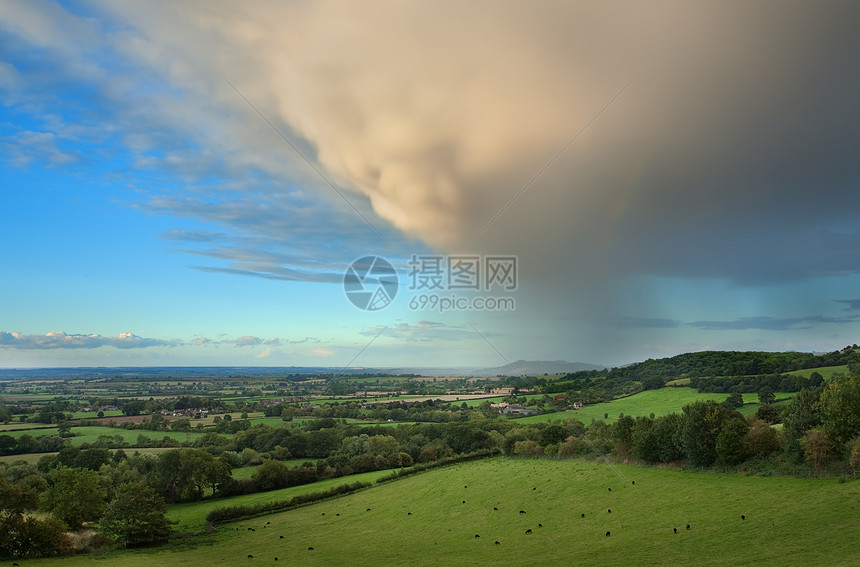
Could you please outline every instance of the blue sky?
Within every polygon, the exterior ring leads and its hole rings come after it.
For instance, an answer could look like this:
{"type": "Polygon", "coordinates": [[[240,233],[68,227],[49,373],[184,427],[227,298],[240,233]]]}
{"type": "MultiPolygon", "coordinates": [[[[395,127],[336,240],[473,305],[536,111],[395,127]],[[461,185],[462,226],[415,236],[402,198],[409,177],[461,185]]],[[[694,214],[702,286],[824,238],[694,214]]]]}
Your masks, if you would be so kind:
{"type": "Polygon", "coordinates": [[[829,351],[856,342],[860,320],[860,160],[860,121],[855,108],[860,92],[856,7],[833,3],[828,10],[790,2],[742,7],[708,2],[682,8],[670,3],[548,3],[533,9],[517,2],[433,4],[248,2],[66,2],[1,0],[0,10],[0,361],[2,367],[164,365],[499,366],[518,359],[567,360],[611,365],[705,349],[829,351]],[[411,256],[452,257],[516,256],[517,290],[433,290],[443,298],[514,298],[516,309],[442,311],[409,306],[424,290],[408,290],[411,256]],[[350,304],[341,282],[349,263],[368,254],[387,258],[399,270],[400,289],[392,305],[369,313],[350,304]]]}

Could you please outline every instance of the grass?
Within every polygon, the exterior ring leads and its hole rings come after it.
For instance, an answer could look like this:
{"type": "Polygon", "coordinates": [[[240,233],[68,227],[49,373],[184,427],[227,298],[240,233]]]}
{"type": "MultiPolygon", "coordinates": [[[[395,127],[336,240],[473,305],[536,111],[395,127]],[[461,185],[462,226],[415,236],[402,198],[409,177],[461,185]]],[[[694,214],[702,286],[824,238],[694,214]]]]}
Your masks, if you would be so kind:
{"type": "MultiPolygon", "coordinates": [[[[72,414],[72,419],[94,419],[98,418],[98,411],[79,411],[72,414]]],[[[116,417],[123,416],[122,411],[118,410],[108,410],[103,412],[103,417],[116,417]]]]}
{"type": "Polygon", "coordinates": [[[142,434],[152,440],[160,440],[166,436],[181,442],[188,440],[193,440],[205,435],[205,433],[191,432],[156,431],[138,430],[130,430],[100,426],[76,427],[70,430],[77,435],[71,439],[73,445],[79,445],[85,442],[92,443],[96,442],[100,435],[105,435],[114,436],[118,434],[122,436],[124,440],[133,445],[137,442],[138,436],[142,434]]]}
{"type": "Polygon", "coordinates": [[[47,455],[56,455],[56,452],[52,452],[48,453],[31,453],[12,455],[8,455],[0,456],[0,463],[5,463],[10,465],[18,461],[23,461],[29,464],[37,464],[40,458],[47,455]]]}
{"type": "Polygon", "coordinates": [[[787,374],[801,376],[809,377],[812,372],[818,372],[826,380],[831,380],[834,375],[838,373],[848,375],[848,365],[838,365],[840,366],[835,366],[816,368],[788,372],[787,374]]]}
{"type": "MultiPolygon", "coordinates": [[[[216,533],[185,539],[164,547],[146,550],[112,551],[103,558],[112,566],[125,567],[169,564],[173,566],[251,564],[248,555],[270,564],[275,557],[299,565],[411,566],[492,566],[501,564],[602,566],[607,565],[669,566],[695,564],[700,566],[817,565],[844,566],[860,564],[860,522],[856,522],[856,504],[860,491],[857,482],[838,483],[834,480],[767,478],[585,462],[496,458],[442,468],[339,498],[277,514],[220,526],[216,533]]],[[[82,556],[60,559],[30,560],[26,566],[92,566],[94,557],[82,556]]],[[[180,517],[185,510],[172,509],[171,516],[180,517]]]]}
{"type": "MultiPolygon", "coordinates": [[[[616,420],[621,414],[633,416],[648,416],[653,412],[656,418],[671,413],[680,413],[683,406],[696,401],[714,400],[722,403],[729,394],[717,393],[699,393],[695,389],[686,387],[673,387],[644,391],[634,395],[609,402],[585,406],[581,409],[544,414],[516,419],[521,423],[542,423],[550,420],[574,417],[588,424],[593,419],[604,420],[604,414],[608,414],[610,420],[616,420]]],[[[752,415],[759,408],[758,395],[754,394],[743,394],[745,404],[739,411],[745,415],[752,415]]],[[[777,393],[777,398],[794,397],[795,393],[777,393]]]]}
{"type": "Polygon", "coordinates": [[[36,438],[47,435],[57,435],[59,430],[56,426],[52,426],[45,424],[29,424],[31,428],[27,429],[6,430],[1,433],[17,439],[26,434],[36,438]]]}
{"type": "Polygon", "coordinates": [[[684,405],[697,401],[714,400],[721,402],[727,398],[729,394],[709,394],[699,393],[693,388],[679,387],[681,388],[665,388],[644,391],[629,397],[619,399],[608,402],[585,406],[581,409],[545,414],[518,419],[517,422],[530,423],[544,422],[553,419],[563,419],[569,417],[576,417],[587,424],[593,419],[604,420],[604,414],[608,414],[611,420],[617,419],[620,414],[635,416],[647,416],[654,412],[656,418],[671,413],[679,413],[684,405]]]}
{"type": "MultiPolygon", "coordinates": [[[[178,522],[173,528],[182,531],[198,531],[206,528],[205,516],[211,511],[217,508],[227,506],[246,506],[271,502],[288,500],[298,495],[327,490],[333,487],[356,482],[375,482],[378,478],[391,474],[391,470],[383,470],[324,480],[309,484],[259,493],[236,496],[230,498],[209,500],[173,505],[168,509],[168,517],[172,520],[178,522]]],[[[258,523],[265,523],[258,520],[254,521],[258,523]]]]}
{"type": "MultiPolygon", "coordinates": [[[[141,433],[152,440],[159,440],[166,436],[179,441],[193,440],[205,434],[197,432],[150,431],[146,430],[132,430],[102,426],[88,426],[84,427],[75,427],[70,430],[76,435],[70,438],[71,443],[76,446],[85,443],[95,443],[100,435],[114,436],[119,435],[127,442],[134,446],[138,437],[141,433]]],[[[58,431],[57,427],[43,427],[36,429],[9,431],[2,433],[17,438],[27,433],[36,438],[47,435],[56,435],[58,431]]]]}
{"type": "Polygon", "coordinates": [[[49,424],[40,424],[16,421],[13,421],[7,424],[0,424],[0,433],[4,433],[12,431],[29,430],[44,428],[51,428],[56,429],[56,427],[49,424]]]}

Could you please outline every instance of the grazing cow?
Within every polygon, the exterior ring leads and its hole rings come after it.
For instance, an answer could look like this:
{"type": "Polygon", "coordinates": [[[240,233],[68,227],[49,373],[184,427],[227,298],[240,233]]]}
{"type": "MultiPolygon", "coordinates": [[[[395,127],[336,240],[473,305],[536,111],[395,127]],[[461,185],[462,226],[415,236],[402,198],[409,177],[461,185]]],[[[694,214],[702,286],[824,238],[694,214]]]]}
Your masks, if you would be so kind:
{"type": "Polygon", "coordinates": [[[475,534],[475,536],[474,536],[476,539],[481,537],[480,536],[479,534],[475,534]]]}
{"type": "Polygon", "coordinates": [[[610,531],[607,531],[606,533],[606,537],[609,537],[610,535],[610,531]]]}
{"type": "Polygon", "coordinates": [[[464,500],[461,502],[464,504],[467,502],[464,500]]]}
{"type": "Polygon", "coordinates": [[[255,531],[255,529],[250,527],[246,529],[249,531],[255,531]]]}
{"type": "Polygon", "coordinates": [[[611,492],[612,491],[611,487],[607,489],[609,490],[607,491],[611,492]]]}
{"type": "Polygon", "coordinates": [[[520,509],[519,514],[525,514],[527,513],[523,510],[521,510],[520,509]]]}
{"type": "Polygon", "coordinates": [[[407,515],[412,515],[412,513],[410,512],[408,512],[407,515]]]}
{"type": "Polygon", "coordinates": [[[338,513],[336,513],[336,516],[340,516],[340,514],[338,513]]]}
{"type": "Polygon", "coordinates": [[[541,522],[540,524],[539,522],[538,527],[543,527],[541,522]]]}
{"type": "Polygon", "coordinates": [[[635,480],[633,480],[632,483],[632,485],[635,485],[635,480]]]}
{"type": "Polygon", "coordinates": [[[312,547],[308,547],[308,551],[314,551],[314,548],[312,547]]]}
{"type": "MultiPolygon", "coordinates": [[[[269,523],[267,520],[266,525],[270,525],[270,521],[269,523]]],[[[324,516],[324,513],[323,514],[324,516]]]]}
{"type": "Polygon", "coordinates": [[[690,524],[687,524],[686,527],[687,530],[690,530],[691,528],[690,524]]]}
{"type": "Polygon", "coordinates": [[[371,508],[367,508],[366,512],[367,510],[368,512],[371,511],[371,508]]]}
{"type": "Polygon", "coordinates": [[[325,514],[325,512],[321,512],[323,513],[320,515],[324,516],[325,514]]]}
{"type": "Polygon", "coordinates": [[[249,558],[253,558],[254,556],[252,554],[248,554],[247,558],[248,557],[249,558]]]}
{"type": "Polygon", "coordinates": [[[676,535],[678,530],[677,529],[677,528],[673,528],[673,531],[676,535]]]}
{"type": "Polygon", "coordinates": [[[280,534],[279,539],[283,539],[284,537],[285,536],[281,535],[280,534]]]}
{"type": "Polygon", "coordinates": [[[495,541],[495,545],[499,546],[500,544],[500,542],[499,541],[495,541]]]}
{"type": "Polygon", "coordinates": [[[493,508],[494,511],[498,511],[498,508],[496,507],[493,508]]]}
{"type": "Polygon", "coordinates": [[[609,512],[607,513],[611,513],[611,509],[606,510],[609,512]]]}
{"type": "Polygon", "coordinates": [[[536,487],[533,487],[533,491],[536,490],[536,487]]]}
{"type": "Polygon", "coordinates": [[[583,512],[581,515],[581,518],[585,518],[585,514],[583,512]]]}
{"type": "Polygon", "coordinates": [[[464,489],[467,489],[469,487],[466,485],[464,485],[464,489]]]}
{"type": "Polygon", "coordinates": [[[741,515],[741,519],[744,520],[745,520],[745,515],[741,515]]]}
{"type": "Polygon", "coordinates": [[[527,529],[525,532],[525,534],[532,534],[532,530],[531,529],[527,529]]]}

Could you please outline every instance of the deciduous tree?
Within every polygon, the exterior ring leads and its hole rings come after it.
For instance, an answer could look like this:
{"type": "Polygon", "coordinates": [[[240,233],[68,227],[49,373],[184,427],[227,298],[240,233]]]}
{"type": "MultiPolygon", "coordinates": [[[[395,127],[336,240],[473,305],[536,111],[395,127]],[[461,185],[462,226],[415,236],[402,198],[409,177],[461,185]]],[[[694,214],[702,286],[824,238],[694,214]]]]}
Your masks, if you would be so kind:
{"type": "Polygon", "coordinates": [[[114,498],[108,506],[100,522],[101,530],[118,542],[128,546],[150,542],[166,540],[169,534],[170,522],[165,515],[166,507],[165,503],[152,489],[149,485],[142,481],[124,485],[119,488],[114,498]]]}

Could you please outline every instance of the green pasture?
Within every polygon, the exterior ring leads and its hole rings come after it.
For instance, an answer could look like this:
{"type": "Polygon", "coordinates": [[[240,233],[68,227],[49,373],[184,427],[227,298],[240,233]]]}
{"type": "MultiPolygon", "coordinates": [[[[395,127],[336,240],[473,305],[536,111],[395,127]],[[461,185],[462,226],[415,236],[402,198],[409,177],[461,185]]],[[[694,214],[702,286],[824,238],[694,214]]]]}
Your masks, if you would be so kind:
{"type": "Polygon", "coordinates": [[[822,375],[823,378],[828,381],[832,379],[835,374],[840,373],[848,376],[848,365],[837,365],[839,366],[834,366],[808,369],[793,371],[786,374],[809,377],[812,372],[817,372],[822,375]]]}
{"type": "MultiPolygon", "coordinates": [[[[309,484],[252,494],[236,496],[230,498],[205,500],[197,502],[178,504],[169,507],[168,516],[171,520],[178,522],[174,529],[181,531],[206,529],[205,517],[211,511],[222,506],[243,506],[288,500],[298,495],[314,492],[321,492],[337,486],[359,482],[366,482],[373,483],[380,477],[390,474],[391,470],[371,472],[324,480],[309,484]]],[[[257,524],[266,524],[258,518],[252,521],[257,524]]]]}
{"type": "MultiPolygon", "coordinates": [[[[90,411],[86,412],[82,411],[72,413],[72,419],[94,419],[98,418],[98,411],[90,411]]],[[[103,417],[117,417],[123,415],[122,411],[118,410],[109,410],[103,412],[103,417]]]]}
{"type": "Polygon", "coordinates": [[[0,463],[5,463],[10,465],[18,461],[23,461],[29,464],[35,465],[43,456],[50,455],[56,455],[56,452],[52,452],[48,453],[31,453],[12,455],[8,455],[0,456],[0,463]]]}
{"type": "MultiPolygon", "coordinates": [[[[131,430],[101,426],[88,426],[84,427],[73,427],[70,431],[76,435],[69,438],[72,444],[76,446],[85,443],[95,443],[100,435],[114,436],[119,435],[127,442],[132,445],[136,443],[138,436],[142,434],[151,439],[156,440],[162,439],[166,436],[181,442],[196,439],[206,433],[190,432],[131,430]]],[[[36,438],[47,435],[57,435],[59,430],[55,427],[37,429],[10,431],[3,433],[18,439],[21,435],[28,434],[36,438]]]]}
{"type": "MultiPolygon", "coordinates": [[[[540,423],[555,419],[576,418],[587,424],[593,419],[604,420],[604,414],[608,414],[610,420],[616,420],[621,414],[633,416],[649,416],[652,412],[657,417],[671,413],[680,413],[683,406],[696,401],[714,400],[718,402],[724,401],[729,395],[722,393],[699,393],[694,388],[674,387],[648,390],[626,397],[603,403],[588,405],[578,410],[571,410],[518,418],[516,422],[529,423],[540,423]]],[[[752,415],[758,408],[758,394],[743,394],[745,404],[739,411],[745,415],[752,415]]],[[[794,393],[776,393],[777,398],[792,397],[794,393]]]]}
{"type": "Polygon", "coordinates": [[[26,434],[36,438],[47,435],[57,435],[59,431],[56,426],[48,426],[44,424],[28,424],[32,427],[29,429],[19,429],[2,431],[2,434],[11,436],[17,439],[26,434]]]}
{"type": "MultiPolygon", "coordinates": [[[[276,556],[284,564],[315,566],[439,566],[553,565],[714,566],[807,565],[852,566],[860,564],[860,523],[855,520],[860,487],[856,481],[755,477],[575,461],[492,459],[442,468],[327,501],[276,514],[218,526],[215,533],[187,538],[160,548],[111,552],[99,559],[115,567],[170,565],[175,566],[273,564],[276,556]]],[[[172,507],[169,514],[183,526],[193,527],[209,502],[172,507]]],[[[78,557],[24,561],[23,566],[90,566],[94,557],[78,557]]],[[[319,483],[296,488],[313,491],[323,486],[319,483]]],[[[334,479],[334,485],[357,478],[334,479]]]]}
{"type": "Polygon", "coordinates": [[[138,436],[142,434],[150,439],[157,440],[163,439],[165,436],[183,442],[188,440],[192,441],[206,434],[205,433],[191,432],[155,431],[139,430],[129,430],[99,426],[86,427],[75,427],[71,431],[76,434],[75,437],[71,438],[73,445],[79,445],[86,442],[91,443],[95,443],[100,435],[107,435],[114,436],[118,434],[122,435],[123,439],[133,445],[136,443],[138,436]]]}
{"type": "Polygon", "coordinates": [[[39,424],[13,421],[7,424],[0,424],[0,434],[7,434],[12,431],[29,430],[44,428],[49,428],[56,429],[56,426],[52,426],[48,424],[39,424]]]}

